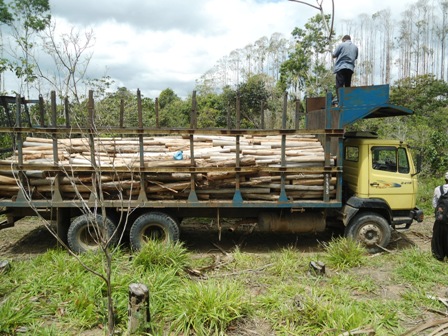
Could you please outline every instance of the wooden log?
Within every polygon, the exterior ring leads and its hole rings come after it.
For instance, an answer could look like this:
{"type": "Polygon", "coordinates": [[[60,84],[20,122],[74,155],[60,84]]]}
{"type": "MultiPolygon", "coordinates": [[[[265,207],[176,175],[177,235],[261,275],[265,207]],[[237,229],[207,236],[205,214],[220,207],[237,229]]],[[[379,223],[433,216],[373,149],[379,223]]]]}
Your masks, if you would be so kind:
{"type": "MultiPolygon", "coordinates": [[[[200,167],[235,167],[236,163],[235,160],[223,160],[225,161],[207,162],[203,162],[200,167]]],[[[248,157],[242,157],[240,161],[240,166],[254,166],[256,162],[255,159],[248,157]]]]}
{"type": "Polygon", "coordinates": [[[51,145],[53,141],[53,139],[49,138],[36,137],[32,137],[28,136],[25,140],[24,143],[28,142],[33,143],[40,143],[42,145],[44,143],[50,144],[51,145]]]}
{"type": "Polygon", "coordinates": [[[0,184],[5,185],[17,185],[17,182],[15,178],[9,177],[2,175],[0,175],[0,184]]]}
{"type": "Polygon", "coordinates": [[[3,192],[15,192],[19,191],[20,187],[16,184],[14,185],[2,185],[0,189],[3,192]]]}
{"type": "Polygon", "coordinates": [[[127,190],[131,189],[135,190],[139,188],[140,188],[140,182],[138,181],[112,181],[110,182],[102,182],[101,185],[104,191],[105,190],[109,190],[107,191],[114,190],[127,190]]]}
{"type": "MultiPolygon", "coordinates": [[[[297,185],[323,185],[324,181],[324,179],[301,179],[299,180],[291,180],[292,184],[297,185]]],[[[336,183],[336,177],[334,177],[330,179],[330,183],[331,185],[335,185],[336,183]]]]}
{"type": "MultiPolygon", "coordinates": [[[[69,159],[69,164],[72,165],[88,166],[92,166],[92,163],[90,159],[88,159],[81,157],[75,157],[69,159]]],[[[111,161],[104,161],[96,160],[96,164],[102,166],[108,166],[108,167],[112,166],[111,161]]]]}
{"type": "Polygon", "coordinates": [[[166,160],[162,160],[160,161],[154,161],[146,162],[145,161],[144,166],[148,168],[163,167],[187,167],[191,165],[191,162],[188,160],[169,160],[171,161],[166,160]]]}
{"type": "MultiPolygon", "coordinates": [[[[314,191],[318,191],[323,190],[323,186],[303,185],[285,185],[285,190],[301,190],[314,191]]],[[[267,185],[261,185],[266,188],[270,188],[276,190],[280,190],[281,188],[281,184],[272,183],[267,185]]],[[[334,189],[334,186],[330,186],[330,190],[334,189]]]]}
{"type": "MultiPolygon", "coordinates": [[[[211,194],[232,194],[236,193],[234,188],[223,188],[221,189],[203,189],[205,190],[197,189],[195,193],[202,194],[206,193],[211,194]]],[[[258,188],[242,188],[240,189],[241,193],[266,194],[268,194],[271,192],[270,188],[262,188],[256,187],[258,188]]]]}
{"type": "Polygon", "coordinates": [[[249,193],[245,193],[244,196],[245,199],[258,200],[272,201],[276,201],[279,199],[279,195],[274,195],[268,194],[270,195],[262,194],[257,194],[249,193]]]}
{"type": "Polygon", "coordinates": [[[153,193],[164,191],[171,191],[176,193],[180,190],[182,190],[190,188],[190,182],[169,183],[161,184],[154,181],[149,181],[147,182],[155,184],[155,185],[148,186],[146,189],[146,192],[153,193]]]}
{"type": "MultiPolygon", "coordinates": [[[[46,174],[46,172],[39,170],[29,170],[22,172],[22,173],[26,174],[24,175],[30,178],[45,178],[46,174]]],[[[18,172],[14,170],[11,170],[7,171],[0,171],[0,175],[12,177],[14,178],[18,176],[18,172]]]]}
{"type": "MultiPolygon", "coordinates": [[[[78,176],[65,176],[60,179],[60,184],[83,183],[91,183],[92,179],[92,175],[86,176],[80,175],[76,175],[78,176]]],[[[109,182],[114,180],[115,179],[111,176],[105,175],[101,175],[100,178],[101,182],[109,182]]]]}
{"type": "MultiPolygon", "coordinates": [[[[74,192],[75,189],[78,192],[91,192],[93,189],[91,185],[89,186],[81,184],[77,184],[73,186],[71,185],[60,185],[58,189],[62,192],[74,192]]],[[[48,192],[52,192],[56,189],[54,185],[41,185],[36,187],[36,191],[41,193],[48,192]]]]}
{"type": "Polygon", "coordinates": [[[46,178],[31,179],[27,182],[32,186],[36,186],[49,185],[53,185],[55,182],[55,178],[53,177],[50,177],[46,178]]]}
{"type": "MultiPolygon", "coordinates": [[[[236,172],[210,172],[206,174],[206,179],[209,181],[223,180],[236,177],[236,172]]],[[[241,178],[244,178],[253,176],[257,172],[255,171],[253,172],[243,172],[239,173],[241,178]]]]}

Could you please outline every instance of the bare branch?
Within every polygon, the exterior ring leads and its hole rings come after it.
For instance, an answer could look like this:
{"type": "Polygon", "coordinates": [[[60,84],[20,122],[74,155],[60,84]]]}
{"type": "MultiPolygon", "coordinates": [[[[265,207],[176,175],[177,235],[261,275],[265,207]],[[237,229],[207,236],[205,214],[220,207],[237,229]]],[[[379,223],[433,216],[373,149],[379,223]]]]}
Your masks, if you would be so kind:
{"type": "Polygon", "coordinates": [[[288,0],[290,1],[299,3],[310,6],[311,7],[321,11],[322,10],[322,6],[318,7],[319,6],[315,6],[306,2],[298,0],[288,0]]]}

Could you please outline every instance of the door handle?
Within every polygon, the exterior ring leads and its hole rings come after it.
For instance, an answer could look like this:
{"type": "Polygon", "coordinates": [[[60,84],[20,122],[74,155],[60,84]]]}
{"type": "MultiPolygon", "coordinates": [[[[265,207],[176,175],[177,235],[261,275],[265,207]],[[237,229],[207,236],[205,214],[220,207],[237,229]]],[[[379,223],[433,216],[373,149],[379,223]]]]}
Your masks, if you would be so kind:
{"type": "Polygon", "coordinates": [[[370,186],[374,187],[378,187],[379,185],[379,183],[375,182],[371,183],[370,182],[370,186]]]}

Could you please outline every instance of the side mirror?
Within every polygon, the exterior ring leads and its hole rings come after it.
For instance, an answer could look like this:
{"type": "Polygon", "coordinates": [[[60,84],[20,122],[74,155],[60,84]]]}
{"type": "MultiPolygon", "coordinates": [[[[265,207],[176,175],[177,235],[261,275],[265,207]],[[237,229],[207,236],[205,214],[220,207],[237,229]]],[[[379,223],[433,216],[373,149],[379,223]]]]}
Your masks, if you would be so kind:
{"type": "Polygon", "coordinates": [[[414,176],[418,174],[422,171],[422,156],[420,151],[419,151],[416,158],[416,173],[414,174],[411,175],[414,176]]]}
{"type": "Polygon", "coordinates": [[[417,174],[421,172],[422,170],[422,156],[420,152],[419,153],[417,156],[417,165],[416,170],[417,168],[417,174]]]}

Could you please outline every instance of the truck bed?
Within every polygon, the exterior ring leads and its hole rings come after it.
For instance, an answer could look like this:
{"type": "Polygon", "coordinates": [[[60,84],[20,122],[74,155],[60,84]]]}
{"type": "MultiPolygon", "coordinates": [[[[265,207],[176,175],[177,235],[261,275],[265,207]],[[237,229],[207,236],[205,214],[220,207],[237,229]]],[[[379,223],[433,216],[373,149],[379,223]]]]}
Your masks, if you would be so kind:
{"type": "Polygon", "coordinates": [[[2,181],[0,188],[0,207],[25,207],[31,201],[35,207],[69,207],[101,201],[112,207],[125,203],[127,207],[220,208],[255,208],[340,207],[340,168],[336,164],[336,159],[325,154],[325,149],[316,137],[318,133],[329,139],[341,134],[334,130],[315,130],[311,133],[302,130],[202,130],[120,129],[120,136],[110,136],[111,129],[95,130],[95,136],[84,136],[91,130],[62,128],[18,128],[0,130],[16,135],[17,145],[14,155],[0,162],[0,177],[2,181]],[[21,134],[33,134],[26,138],[21,134]],[[103,132],[110,135],[101,137],[103,132]],[[134,132],[141,133],[136,138],[134,132]]]}

